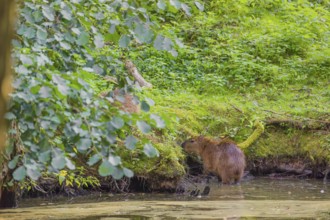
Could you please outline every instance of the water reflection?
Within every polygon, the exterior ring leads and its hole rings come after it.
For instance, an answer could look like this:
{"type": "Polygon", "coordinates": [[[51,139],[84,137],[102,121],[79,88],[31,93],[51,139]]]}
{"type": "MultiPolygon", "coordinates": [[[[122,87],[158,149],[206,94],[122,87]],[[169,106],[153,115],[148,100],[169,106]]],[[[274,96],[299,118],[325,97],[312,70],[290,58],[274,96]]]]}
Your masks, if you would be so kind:
{"type": "MultiPolygon", "coordinates": [[[[131,219],[135,220],[154,219],[270,219],[330,219],[330,198],[329,189],[330,183],[324,184],[322,181],[312,180],[284,179],[257,178],[243,181],[238,185],[219,185],[214,180],[209,184],[210,192],[208,196],[191,196],[185,193],[181,194],[147,194],[139,193],[121,194],[115,195],[110,193],[106,194],[95,194],[87,196],[70,198],[64,197],[56,197],[44,199],[25,199],[21,201],[19,209],[0,210],[1,219],[73,219],[86,220],[131,219]]],[[[203,189],[206,184],[201,183],[193,186],[203,189]]]]}

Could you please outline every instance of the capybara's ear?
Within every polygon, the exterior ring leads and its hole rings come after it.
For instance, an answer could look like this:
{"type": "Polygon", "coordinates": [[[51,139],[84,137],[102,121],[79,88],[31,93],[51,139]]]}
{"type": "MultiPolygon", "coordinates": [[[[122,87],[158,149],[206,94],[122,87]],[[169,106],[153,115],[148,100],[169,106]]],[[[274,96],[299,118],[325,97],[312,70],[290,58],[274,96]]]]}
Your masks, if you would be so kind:
{"type": "Polygon", "coordinates": [[[200,135],[200,137],[199,135],[197,139],[199,140],[203,140],[204,139],[204,135],[200,135]]]}

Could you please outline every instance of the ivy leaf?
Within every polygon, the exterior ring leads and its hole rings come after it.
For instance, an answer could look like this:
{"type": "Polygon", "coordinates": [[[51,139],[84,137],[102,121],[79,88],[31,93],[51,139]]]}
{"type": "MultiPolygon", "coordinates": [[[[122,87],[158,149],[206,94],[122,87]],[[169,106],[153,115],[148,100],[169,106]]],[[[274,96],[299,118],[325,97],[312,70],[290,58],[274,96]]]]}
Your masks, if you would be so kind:
{"type": "Polygon", "coordinates": [[[133,177],[134,175],[133,171],[127,168],[123,168],[124,175],[129,178],[133,177]]]}
{"type": "Polygon", "coordinates": [[[70,159],[66,157],[65,159],[66,161],[66,165],[70,170],[74,170],[76,168],[74,164],[70,159]]]}
{"type": "Polygon", "coordinates": [[[54,166],[52,167],[58,170],[60,170],[64,168],[66,164],[66,159],[65,161],[64,155],[60,155],[56,154],[55,155],[52,159],[51,165],[54,166]]]}
{"type": "Polygon", "coordinates": [[[99,167],[98,171],[100,175],[104,177],[113,174],[114,170],[114,168],[110,163],[108,160],[104,160],[100,166],[99,167]]]}
{"type": "Polygon", "coordinates": [[[143,24],[138,23],[135,28],[134,31],[136,38],[142,43],[147,43],[151,42],[153,37],[153,33],[151,29],[145,25],[143,24]]]}
{"type": "Polygon", "coordinates": [[[17,168],[13,173],[13,175],[12,173],[14,179],[18,181],[20,181],[24,179],[25,179],[26,175],[26,168],[23,166],[21,166],[17,168]]]}
{"type": "Polygon", "coordinates": [[[38,180],[41,175],[41,173],[37,170],[35,166],[27,166],[26,172],[29,177],[34,180],[38,180]]]}
{"type": "Polygon", "coordinates": [[[130,40],[129,36],[125,35],[122,35],[120,38],[119,42],[119,46],[123,48],[127,48],[130,42],[130,40]]]}
{"type": "Polygon", "coordinates": [[[94,39],[94,43],[97,49],[98,48],[103,48],[104,46],[104,39],[102,35],[101,34],[97,34],[94,39]]]}
{"type": "Polygon", "coordinates": [[[166,124],[165,126],[165,122],[160,116],[153,114],[151,114],[150,117],[153,121],[154,119],[156,123],[156,127],[159,128],[165,128],[166,124]]]}
{"type": "Polygon", "coordinates": [[[90,36],[89,35],[89,34],[83,31],[79,36],[77,40],[77,44],[81,46],[85,46],[89,41],[90,36]]]}
{"type": "Polygon", "coordinates": [[[164,50],[164,48],[163,43],[165,38],[161,35],[157,35],[156,40],[155,38],[153,46],[159,51],[164,50]]]}
{"type": "Polygon", "coordinates": [[[167,51],[170,51],[172,49],[173,45],[173,44],[172,40],[168,38],[164,38],[163,45],[163,49],[167,51]]]}
{"type": "Polygon", "coordinates": [[[5,118],[8,120],[12,120],[16,119],[16,115],[11,112],[7,112],[5,115],[5,118]]]}
{"type": "Polygon", "coordinates": [[[176,9],[180,9],[181,7],[181,2],[177,0],[170,0],[170,4],[176,8],[176,9]]]}
{"type": "Polygon", "coordinates": [[[112,173],[112,177],[115,179],[119,180],[120,179],[124,176],[124,173],[122,169],[117,167],[114,167],[114,172],[112,173]]]}
{"type": "Polygon", "coordinates": [[[114,116],[111,121],[111,124],[114,128],[119,129],[123,127],[124,125],[124,120],[121,118],[117,116],[114,116]]]}
{"type": "Polygon", "coordinates": [[[43,14],[48,20],[53,21],[55,20],[54,12],[52,8],[46,5],[43,5],[42,8],[42,12],[43,14]]]}
{"type": "Polygon", "coordinates": [[[96,154],[91,157],[89,159],[87,163],[89,166],[92,166],[98,162],[102,157],[100,154],[96,154]]]}
{"type": "Polygon", "coordinates": [[[171,51],[170,49],[170,53],[171,53],[173,57],[177,57],[178,56],[178,52],[176,50],[172,49],[171,51]]]}
{"type": "Polygon", "coordinates": [[[32,59],[28,56],[24,54],[21,54],[20,57],[20,61],[25,65],[32,65],[33,63],[32,59]]]}
{"type": "Polygon", "coordinates": [[[71,45],[69,43],[62,41],[60,42],[60,46],[66,50],[70,50],[71,49],[71,45]]]}
{"type": "Polygon", "coordinates": [[[64,95],[68,95],[68,94],[70,90],[68,86],[66,85],[66,81],[61,77],[58,75],[54,74],[53,76],[52,74],[52,78],[53,82],[57,84],[57,87],[59,91],[60,92],[64,95]]]}
{"type": "Polygon", "coordinates": [[[38,40],[45,41],[47,39],[48,33],[40,28],[37,30],[37,31],[36,35],[38,40]]]}
{"type": "Polygon", "coordinates": [[[50,151],[49,150],[44,152],[43,152],[39,154],[38,158],[40,162],[47,163],[50,159],[50,151]]]}
{"type": "Polygon", "coordinates": [[[8,164],[8,166],[10,169],[14,169],[16,167],[19,157],[19,155],[15,156],[8,164]]]}
{"type": "Polygon", "coordinates": [[[125,141],[125,145],[127,149],[132,150],[134,149],[136,144],[138,141],[134,136],[130,135],[126,137],[125,141]]]}
{"type": "Polygon", "coordinates": [[[145,121],[137,121],[137,123],[136,123],[138,128],[144,133],[145,133],[145,134],[150,132],[151,128],[150,124],[149,126],[145,121]]]}
{"type": "Polygon", "coordinates": [[[65,17],[65,19],[70,21],[72,18],[72,13],[70,8],[63,2],[61,2],[61,9],[60,11],[63,16],[64,19],[65,17]]]}
{"type": "Polygon", "coordinates": [[[195,1],[195,4],[197,8],[201,11],[204,11],[204,5],[197,1],[195,1]]]}
{"type": "Polygon", "coordinates": [[[150,106],[154,106],[155,102],[151,99],[149,98],[145,98],[145,100],[150,106]]]}
{"type": "Polygon", "coordinates": [[[36,30],[34,28],[30,27],[28,27],[25,31],[24,36],[29,39],[33,39],[36,35],[36,30]]]}
{"type": "Polygon", "coordinates": [[[190,9],[191,8],[187,5],[183,3],[181,5],[182,9],[185,13],[187,16],[191,16],[190,9]]]}
{"type": "Polygon", "coordinates": [[[146,101],[142,101],[141,104],[141,109],[146,112],[149,112],[150,111],[150,107],[148,103],[146,101]]]}
{"type": "Polygon", "coordinates": [[[159,156],[159,153],[157,149],[153,147],[153,145],[149,143],[148,143],[144,145],[144,150],[143,150],[145,154],[146,155],[151,158],[152,157],[159,156]]]}
{"type": "Polygon", "coordinates": [[[119,156],[109,155],[108,160],[113,166],[117,166],[117,165],[121,164],[121,158],[119,156]]]}
{"type": "Polygon", "coordinates": [[[86,151],[87,150],[91,147],[92,143],[91,139],[89,138],[84,138],[80,139],[77,143],[77,147],[80,152],[86,151]]]}
{"type": "Polygon", "coordinates": [[[49,87],[45,86],[42,86],[39,91],[40,97],[43,98],[47,98],[51,97],[52,93],[50,92],[52,91],[49,87]]]}
{"type": "Polygon", "coordinates": [[[166,8],[166,4],[163,0],[159,0],[157,3],[157,7],[162,10],[165,10],[166,8]]]}

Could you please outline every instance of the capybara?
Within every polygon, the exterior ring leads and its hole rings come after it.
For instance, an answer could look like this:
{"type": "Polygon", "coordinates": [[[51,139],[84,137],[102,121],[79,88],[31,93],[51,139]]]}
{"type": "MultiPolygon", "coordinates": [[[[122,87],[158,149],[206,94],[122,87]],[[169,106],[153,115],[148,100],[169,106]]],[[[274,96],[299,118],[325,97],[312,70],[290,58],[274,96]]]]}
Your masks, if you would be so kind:
{"type": "Polygon", "coordinates": [[[203,161],[204,172],[211,172],[217,175],[221,179],[223,184],[228,184],[235,183],[239,182],[243,174],[246,163],[244,153],[239,149],[235,143],[229,140],[224,139],[220,141],[214,141],[202,136],[197,137],[189,139],[182,144],[182,146],[187,153],[192,153],[200,156],[203,161]]]}

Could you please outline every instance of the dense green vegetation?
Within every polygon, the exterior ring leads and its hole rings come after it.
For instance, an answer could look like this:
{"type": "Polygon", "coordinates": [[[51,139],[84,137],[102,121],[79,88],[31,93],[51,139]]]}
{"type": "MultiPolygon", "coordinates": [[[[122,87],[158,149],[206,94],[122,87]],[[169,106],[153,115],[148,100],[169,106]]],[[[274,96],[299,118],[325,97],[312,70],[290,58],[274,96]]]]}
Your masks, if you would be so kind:
{"type": "MultiPolygon", "coordinates": [[[[278,160],[300,160],[309,165],[326,164],[330,159],[329,113],[330,103],[330,31],[330,1],[268,1],[250,0],[228,1],[224,0],[199,2],[186,0],[184,4],[176,0],[164,1],[72,1],[58,0],[50,4],[43,1],[25,1],[21,6],[16,39],[14,45],[16,79],[14,85],[15,91],[7,118],[11,121],[10,141],[4,158],[15,180],[32,180],[32,186],[39,177],[52,175],[68,185],[78,176],[96,176],[92,179],[76,178],[75,186],[86,185],[97,186],[100,176],[111,176],[118,179],[135,175],[157,182],[153,188],[166,187],[158,183],[167,180],[177,181],[184,173],[184,157],[179,146],[179,142],[192,135],[204,134],[215,137],[229,136],[240,144],[253,132],[253,122],[258,119],[267,124],[265,136],[245,150],[250,163],[260,159],[278,160]],[[124,66],[125,59],[131,59],[141,74],[154,85],[152,89],[134,89],[133,83],[124,66]],[[129,114],[120,110],[113,100],[120,100],[123,94],[133,91],[140,99],[141,112],[129,114]],[[100,93],[111,91],[115,88],[121,88],[121,95],[101,97],[100,93]],[[107,80],[109,76],[116,78],[116,82],[107,80]]],[[[10,176],[7,181],[10,186],[13,182],[10,176]]]]}

